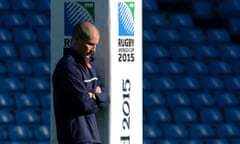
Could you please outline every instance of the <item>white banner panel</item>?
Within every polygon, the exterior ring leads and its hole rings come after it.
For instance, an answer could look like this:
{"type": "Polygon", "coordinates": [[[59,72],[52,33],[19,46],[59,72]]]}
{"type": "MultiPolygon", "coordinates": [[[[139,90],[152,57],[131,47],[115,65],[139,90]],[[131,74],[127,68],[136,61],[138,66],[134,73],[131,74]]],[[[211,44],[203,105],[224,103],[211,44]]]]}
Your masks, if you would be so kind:
{"type": "MultiPolygon", "coordinates": [[[[100,31],[101,37],[96,53],[94,56],[98,71],[102,80],[103,81],[111,96],[111,103],[109,109],[105,109],[97,113],[97,118],[100,132],[103,144],[142,144],[142,63],[142,4],[141,0],[124,1],[110,0],[51,0],[51,70],[53,71],[57,62],[63,54],[63,49],[71,47],[71,34],[73,26],[80,21],[90,21],[96,24],[100,31]]],[[[51,144],[57,144],[56,133],[53,108],[51,110],[51,144]]]]}
{"type": "Polygon", "coordinates": [[[111,60],[110,69],[111,94],[110,119],[110,144],[142,144],[142,76],[142,4],[141,0],[120,1],[114,0],[110,0],[110,22],[111,20],[110,29],[110,62],[111,60]]]}

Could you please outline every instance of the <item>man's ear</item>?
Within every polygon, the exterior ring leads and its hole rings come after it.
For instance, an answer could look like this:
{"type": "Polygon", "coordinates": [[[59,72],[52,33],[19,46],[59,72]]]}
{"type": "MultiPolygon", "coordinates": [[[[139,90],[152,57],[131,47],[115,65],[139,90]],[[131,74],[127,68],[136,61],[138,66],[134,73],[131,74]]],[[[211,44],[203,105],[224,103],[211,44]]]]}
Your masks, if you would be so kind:
{"type": "Polygon", "coordinates": [[[76,36],[72,37],[72,44],[73,44],[80,40],[79,36],[76,36]]]}

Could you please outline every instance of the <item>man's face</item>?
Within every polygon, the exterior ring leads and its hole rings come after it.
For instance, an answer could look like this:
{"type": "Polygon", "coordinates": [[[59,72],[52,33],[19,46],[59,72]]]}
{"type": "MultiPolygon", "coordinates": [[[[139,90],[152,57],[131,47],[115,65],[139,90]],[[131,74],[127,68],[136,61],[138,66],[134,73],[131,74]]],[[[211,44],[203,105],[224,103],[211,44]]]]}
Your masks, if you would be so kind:
{"type": "Polygon", "coordinates": [[[78,42],[77,41],[78,45],[77,43],[78,49],[78,54],[84,57],[89,58],[90,58],[91,55],[96,52],[96,47],[99,42],[99,36],[97,35],[95,36],[91,36],[89,40],[81,40],[80,38],[77,40],[78,42]]]}

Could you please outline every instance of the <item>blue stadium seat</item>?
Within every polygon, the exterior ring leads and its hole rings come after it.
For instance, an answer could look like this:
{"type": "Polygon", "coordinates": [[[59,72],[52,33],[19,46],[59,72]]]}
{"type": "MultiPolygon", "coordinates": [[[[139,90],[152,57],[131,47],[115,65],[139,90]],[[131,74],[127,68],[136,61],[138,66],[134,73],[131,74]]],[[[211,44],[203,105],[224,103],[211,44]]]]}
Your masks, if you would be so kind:
{"type": "MultiPolygon", "coordinates": [[[[175,139],[167,139],[163,140],[159,139],[161,140],[157,140],[156,144],[179,144],[177,140],[175,139]]],[[[149,143],[152,144],[154,143],[149,143]]]]}
{"type": "Polygon", "coordinates": [[[35,132],[33,132],[35,136],[35,138],[36,138],[41,141],[44,140],[49,140],[50,138],[50,126],[44,125],[36,125],[35,127],[34,125],[34,130],[33,131],[35,132]]]}
{"type": "Polygon", "coordinates": [[[48,61],[42,60],[38,60],[36,61],[32,61],[32,65],[33,73],[37,76],[49,76],[50,74],[50,62],[48,61]]]}
{"type": "Polygon", "coordinates": [[[10,110],[6,109],[1,109],[0,112],[0,121],[1,125],[7,124],[11,124],[15,122],[15,118],[13,114],[10,110]]]}
{"type": "Polygon", "coordinates": [[[190,139],[186,140],[183,140],[182,143],[185,144],[205,144],[201,141],[203,140],[197,139],[190,139]]]}
{"type": "Polygon", "coordinates": [[[240,77],[232,76],[228,76],[230,77],[225,77],[224,80],[225,85],[228,90],[239,90],[240,88],[240,77]]]}
{"type": "Polygon", "coordinates": [[[196,1],[198,0],[192,2],[193,13],[194,17],[198,18],[199,19],[209,19],[214,17],[215,16],[213,12],[214,8],[213,10],[213,5],[208,1],[196,1]]]}
{"type": "Polygon", "coordinates": [[[238,138],[234,139],[231,139],[232,144],[239,144],[240,143],[240,139],[238,138]]]}
{"type": "Polygon", "coordinates": [[[50,9],[50,0],[36,0],[34,1],[36,6],[38,6],[36,8],[39,12],[43,12],[44,14],[44,12],[49,13],[50,9]]]}
{"type": "Polygon", "coordinates": [[[191,138],[197,139],[201,139],[215,137],[216,135],[216,133],[213,127],[209,124],[194,124],[190,126],[190,127],[191,138]]]}
{"type": "Polygon", "coordinates": [[[36,111],[33,109],[19,109],[15,111],[16,123],[19,124],[23,125],[26,124],[39,124],[41,120],[40,114],[36,111]]]}
{"type": "Polygon", "coordinates": [[[193,60],[189,60],[189,61],[184,62],[184,66],[186,70],[186,73],[191,74],[207,74],[209,71],[207,66],[205,62],[203,61],[195,60],[197,61],[193,60]]]}
{"type": "Polygon", "coordinates": [[[14,11],[18,11],[25,12],[32,11],[36,8],[35,7],[34,3],[30,0],[20,0],[22,1],[16,0],[12,0],[11,2],[12,10],[14,11]]]}
{"type": "Polygon", "coordinates": [[[143,0],[143,10],[146,11],[156,11],[157,13],[158,9],[158,5],[156,0],[143,0]]]}
{"type": "Polygon", "coordinates": [[[180,34],[183,42],[188,44],[195,43],[204,43],[206,41],[205,38],[204,34],[202,30],[197,28],[184,28],[180,29],[180,34]]]}
{"type": "Polygon", "coordinates": [[[46,125],[49,125],[50,123],[51,116],[50,115],[50,109],[42,109],[40,114],[42,123],[46,125]]]}
{"type": "Polygon", "coordinates": [[[148,139],[143,139],[143,144],[150,144],[154,143],[154,140],[148,139]]]}
{"type": "Polygon", "coordinates": [[[173,109],[173,112],[176,123],[185,123],[189,124],[190,123],[194,123],[198,121],[198,119],[196,111],[192,108],[175,108],[177,109],[173,109]]]}
{"type": "Polygon", "coordinates": [[[43,53],[45,59],[49,61],[50,61],[50,57],[51,53],[50,55],[51,48],[50,50],[50,44],[48,44],[44,46],[43,53]]]}
{"type": "Polygon", "coordinates": [[[200,118],[202,122],[210,122],[214,123],[221,122],[225,119],[224,118],[220,110],[216,108],[202,108],[200,112],[200,118]]]}
{"type": "Polygon", "coordinates": [[[230,74],[232,73],[232,69],[229,63],[225,61],[213,60],[214,61],[209,61],[208,64],[208,68],[210,73],[214,75],[225,74],[230,74]]]}
{"type": "Polygon", "coordinates": [[[231,42],[231,38],[229,32],[225,29],[210,29],[206,30],[206,35],[209,43],[213,43],[226,42],[231,42]]]}
{"type": "Polygon", "coordinates": [[[229,123],[239,123],[240,121],[240,107],[226,107],[228,108],[224,108],[224,115],[226,119],[229,123]]]}
{"type": "Polygon", "coordinates": [[[159,73],[159,68],[155,62],[153,61],[146,61],[146,59],[143,63],[143,73],[146,74],[155,74],[159,73]]]}
{"type": "Polygon", "coordinates": [[[6,93],[0,93],[0,106],[1,108],[6,107],[12,107],[14,105],[14,101],[13,100],[10,96],[10,94],[6,93]]]}
{"type": "Polygon", "coordinates": [[[239,22],[240,24],[240,18],[238,17],[231,17],[229,18],[230,32],[234,35],[239,35],[240,33],[240,27],[239,22]]]}
{"type": "Polygon", "coordinates": [[[2,10],[6,11],[10,9],[10,5],[9,0],[0,0],[0,11],[4,11],[2,10]]]}
{"type": "Polygon", "coordinates": [[[160,138],[162,135],[162,131],[155,125],[148,124],[144,124],[143,129],[143,138],[146,139],[160,138]]]}
{"type": "Polygon", "coordinates": [[[188,59],[192,57],[193,55],[193,54],[191,50],[188,45],[176,44],[170,44],[168,45],[170,56],[171,54],[172,58],[177,59],[188,59]]]}
{"type": "Polygon", "coordinates": [[[173,28],[156,28],[155,31],[157,40],[162,43],[176,42],[180,42],[181,39],[179,34],[177,30],[173,28]]]}
{"type": "Polygon", "coordinates": [[[40,92],[39,97],[41,104],[41,106],[44,108],[50,109],[51,101],[51,94],[49,93],[41,93],[40,92]]]}
{"type": "Polygon", "coordinates": [[[143,49],[144,53],[143,54],[144,58],[146,58],[152,60],[167,58],[169,58],[169,53],[166,47],[162,45],[154,43],[144,43],[143,45],[143,49]]]}
{"type": "Polygon", "coordinates": [[[168,90],[172,90],[176,89],[176,84],[173,78],[169,77],[156,77],[152,80],[152,84],[153,90],[157,91],[168,90]]]}
{"type": "Polygon", "coordinates": [[[177,61],[167,61],[159,60],[158,65],[160,73],[165,74],[183,74],[185,72],[184,68],[181,63],[180,63],[177,61]]]}
{"type": "Polygon", "coordinates": [[[6,13],[2,15],[2,19],[4,19],[3,24],[7,27],[18,27],[25,26],[26,22],[26,21],[23,15],[20,14],[22,13],[6,13]]]}
{"type": "Polygon", "coordinates": [[[201,87],[205,90],[219,90],[223,88],[224,88],[224,84],[223,80],[219,77],[213,76],[203,76],[205,77],[201,77],[200,82],[201,83],[201,87]]]}
{"type": "Polygon", "coordinates": [[[8,60],[7,62],[7,66],[8,74],[11,76],[15,76],[28,75],[32,74],[32,69],[29,64],[24,61],[14,60],[8,60]]]}
{"type": "Polygon", "coordinates": [[[239,137],[240,137],[240,129],[236,126],[238,125],[232,124],[219,124],[218,126],[217,124],[216,131],[219,137],[224,138],[239,137]]]}
{"type": "Polygon", "coordinates": [[[45,92],[50,90],[50,82],[45,79],[41,77],[33,77],[25,79],[25,81],[26,91],[31,92],[42,92],[40,91],[44,92],[45,90],[45,92]]]}
{"type": "Polygon", "coordinates": [[[15,106],[16,104],[17,108],[21,109],[22,108],[30,108],[39,107],[40,105],[40,103],[37,97],[32,93],[16,93],[15,95],[14,93],[15,106]]]}
{"type": "Polygon", "coordinates": [[[219,52],[219,56],[223,59],[233,59],[240,58],[240,46],[237,44],[232,43],[228,44],[224,44],[218,45],[219,52]]]}
{"type": "Polygon", "coordinates": [[[34,143],[36,144],[49,144],[49,140],[43,140],[41,141],[34,143]]]}
{"type": "Polygon", "coordinates": [[[232,64],[232,69],[234,74],[239,75],[240,75],[240,69],[239,64],[240,66],[240,61],[236,60],[238,61],[233,61],[232,64]]]}
{"type": "Polygon", "coordinates": [[[37,34],[38,40],[41,42],[39,43],[46,44],[50,43],[50,28],[38,28],[37,30],[37,34]]]}
{"type": "Polygon", "coordinates": [[[155,42],[157,40],[156,35],[153,31],[152,29],[143,29],[143,42],[155,42]]]}
{"type": "Polygon", "coordinates": [[[31,140],[33,138],[33,134],[28,125],[13,125],[8,127],[9,135],[9,136],[12,141],[19,140],[19,141],[22,140],[31,140]]]}
{"type": "Polygon", "coordinates": [[[164,108],[151,108],[147,113],[147,115],[151,124],[155,124],[157,125],[161,123],[168,123],[172,121],[172,116],[169,110],[170,109],[164,108]]]}
{"type": "Polygon", "coordinates": [[[0,92],[11,92],[9,91],[13,92],[22,91],[24,90],[24,83],[19,79],[15,77],[0,77],[0,80],[2,84],[0,88],[0,92]]]}
{"type": "Polygon", "coordinates": [[[219,57],[218,56],[218,54],[214,46],[212,45],[206,44],[202,44],[204,45],[193,45],[192,47],[194,55],[194,57],[195,57],[201,60],[207,59],[211,59],[219,57]]]}
{"type": "Polygon", "coordinates": [[[20,140],[22,141],[16,140],[9,140],[5,142],[2,143],[5,144],[35,144],[34,141],[32,141],[25,139],[27,140],[20,140]]]}
{"type": "Polygon", "coordinates": [[[8,134],[7,130],[4,126],[0,126],[0,132],[1,130],[0,135],[0,141],[7,140],[8,138],[8,134]]]}
{"type": "Polygon", "coordinates": [[[146,28],[160,27],[164,27],[168,26],[168,23],[165,15],[155,12],[149,11],[145,12],[143,14],[143,26],[146,28]]]}
{"type": "MultiPolygon", "coordinates": [[[[142,118],[143,124],[147,124],[148,122],[148,120],[146,112],[148,110],[143,110],[143,117],[142,118]]],[[[146,109],[145,107],[144,109],[146,109]]]]}
{"type": "Polygon", "coordinates": [[[209,93],[199,92],[195,92],[190,94],[191,98],[192,105],[197,108],[205,107],[214,106],[215,102],[213,96],[209,93]]]}
{"type": "Polygon", "coordinates": [[[11,43],[1,43],[0,46],[0,58],[8,59],[12,59],[17,58],[17,53],[15,48],[13,44],[11,43]]]}
{"type": "Polygon", "coordinates": [[[222,0],[222,1],[218,3],[218,11],[220,16],[223,17],[238,16],[238,15],[240,11],[240,4],[239,0],[222,0]]]}
{"type": "Polygon", "coordinates": [[[177,87],[180,91],[191,90],[195,90],[200,88],[200,84],[198,80],[199,79],[197,79],[194,77],[186,76],[188,77],[177,77],[176,80],[177,87]]]}
{"type": "Polygon", "coordinates": [[[0,28],[0,40],[1,44],[4,40],[4,42],[11,42],[13,39],[12,35],[9,29],[5,28],[0,28]]]}
{"type": "Polygon", "coordinates": [[[22,28],[15,28],[13,29],[13,33],[14,39],[16,43],[29,42],[35,42],[37,40],[37,36],[34,30],[26,27],[22,28]]]}
{"type": "Polygon", "coordinates": [[[186,93],[178,92],[169,92],[171,93],[166,93],[166,96],[165,96],[169,106],[174,107],[188,106],[190,105],[190,101],[188,95],[186,93]]]}
{"type": "Polygon", "coordinates": [[[178,13],[176,14],[170,14],[169,17],[170,26],[175,27],[193,27],[194,25],[191,15],[187,13],[178,13]]]}
{"type": "Polygon", "coordinates": [[[168,124],[164,125],[163,126],[163,134],[165,138],[170,139],[182,139],[186,138],[190,135],[189,132],[184,125],[180,124],[179,125],[177,124],[172,124],[166,125],[168,124]]]}
{"type": "Polygon", "coordinates": [[[35,28],[36,27],[46,27],[50,25],[50,20],[42,13],[28,13],[26,16],[27,24],[31,27],[35,28]]]}
{"type": "Polygon", "coordinates": [[[43,54],[39,45],[37,44],[39,43],[24,43],[26,44],[21,44],[23,45],[19,46],[20,55],[21,59],[25,60],[28,59],[41,59],[43,58],[43,54]]]}
{"type": "Polygon", "coordinates": [[[166,100],[164,96],[160,93],[152,92],[144,92],[144,94],[143,98],[144,102],[143,105],[144,103],[144,108],[149,108],[151,109],[153,107],[159,107],[165,105],[166,105],[166,100]]]}
{"type": "Polygon", "coordinates": [[[5,65],[6,64],[0,63],[0,75],[4,75],[2,76],[6,75],[7,71],[7,69],[5,65]]]}
{"type": "Polygon", "coordinates": [[[217,105],[221,107],[230,106],[236,106],[240,103],[236,96],[237,95],[232,94],[234,93],[228,92],[218,92],[214,93],[214,98],[216,102],[217,105]]]}
{"type": "Polygon", "coordinates": [[[145,91],[152,90],[152,86],[151,82],[149,78],[144,77],[143,80],[143,90],[145,91]]]}
{"type": "Polygon", "coordinates": [[[216,139],[210,139],[206,140],[206,144],[229,144],[228,141],[228,140],[221,138],[217,139],[219,138],[214,138],[216,139]]]}
{"type": "MultiPolygon", "coordinates": [[[[173,4],[178,4],[179,0],[158,0],[158,2],[162,2],[159,4],[163,3],[166,4],[170,4],[175,5],[173,4]]],[[[161,6],[161,5],[160,4],[160,6],[161,6]]]]}

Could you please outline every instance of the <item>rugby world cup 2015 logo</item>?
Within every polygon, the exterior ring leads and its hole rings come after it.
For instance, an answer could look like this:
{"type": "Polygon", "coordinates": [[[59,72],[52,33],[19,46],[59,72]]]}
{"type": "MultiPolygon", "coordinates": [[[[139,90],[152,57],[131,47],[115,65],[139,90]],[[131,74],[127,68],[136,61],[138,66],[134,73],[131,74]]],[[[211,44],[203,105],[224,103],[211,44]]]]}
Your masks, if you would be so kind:
{"type": "Polygon", "coordinates": [[[119,2],[118,5],[118,13],[119,29],[119,36],[134,36],[135,31],[134,18],[135,3],[133,2],[119,2]]]}
{"type": "Polygon", "coordinates": [[[93,23],[94,23],[95,19],[95,15],[94,11],[95,7],[95,3],[93,2],[83,2],[69,1],[65,1],[64,4],[64,35],[66,36],[70,36],[72,35],[73,27],[78,23],[82,21],[87,21],[93,23]]]}

